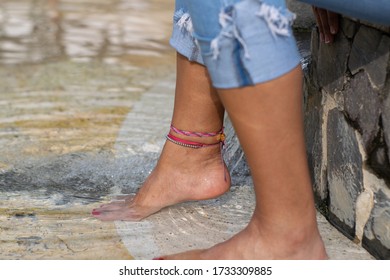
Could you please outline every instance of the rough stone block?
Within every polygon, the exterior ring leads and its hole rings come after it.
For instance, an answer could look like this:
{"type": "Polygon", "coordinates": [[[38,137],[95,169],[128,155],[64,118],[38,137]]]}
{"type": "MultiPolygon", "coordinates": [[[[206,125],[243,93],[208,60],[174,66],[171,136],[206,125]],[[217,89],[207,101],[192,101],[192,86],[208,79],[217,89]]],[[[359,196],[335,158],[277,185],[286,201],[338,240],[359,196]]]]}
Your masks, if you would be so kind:
{"type": "Polygon", "coordinates": [[[327,134],[327,147],[329,198],[329,218],[332,223],[348,236],[352,239],[355,235],[355,208],[356,200],[359,194],[363,189],[362,158],[359,149],[354,129],[348,125],[343,114],[336,109],[329,111],[328,119],[327,134]]]}
{"type": "Polygon", "coordinates": [[[355,74],[362,69],[366,71],[368,75],[373,87],[380,90],[384,88],[387,75],[387,69],[389,64],[390,48],[390,37],[375,29],[365,26],[361,26],[355,37],[353,42],[348,66],[352,74],[355,74]]]}
{"type": "Polygon", "coordinates": [[[358,29],[358,23],[350,19],[343,17],[341,19],[340,26],[342,31],[347,38],[352,39],[356,33],[356,32],[358,29]]]}
{"type": "Polygon", "coordinates": [[[318,32],[316,28],[314,28],[311,33],[311,42],[310,40],[311,57],[310,62],[308,66],[309,72],[308,70],[309,76],[307,77],[307,81],[317,89],[319,89],[318,80],[318,70],[317,72],[318,66],[318,54],[319,50],[320,40],[318,32]]]}
{"type": "Polygon", "coordinates": [[[373,141],[377,135],[379,130],[379,120],[381,107],[379,93],[372,89],[371,85],[366,73],[363,71],[356,74],[350,82],[349,86],[344,93],[344,108],[349,117],[357,126],[362,135],[365,148],[368,153],[370,152],[373,141]]]}
{"type": "Polygon", "coordinates": [[[383,104],[382,114],[382,118],[384,134],[385,142],[387,143],[388,159],[390,162],[390,95],[389,93],[386,99],[383,104]]]}
{"type": "Polygon", "coordinates": [[[389,161],[386,145],[383,141],[383,139],[380,139],[375,145],[375,147],[371,153],[369,155],[367,162],[368,164],[372,169],[378,176],[386,181],[389,185],[390,187],[390,159],[389,161]]]}
{"type": "Polygon", "coordinates": [[[375,195],[375,202],[374,208],[371,213],[371,217],[366,225],[365,230],[363,241],[363,247],[365,248],[372,254],[377,258],[382,259],[390,259],[390,197],[388,191],[387,194],[382,190],[379,190],[375,195]]]}
{"type": "Polygon", "coordinates": [[[291,0],[286,0],[288,9],[297,15],[296,21],[295,19],[294,24],[294,28],[303,29],[310,29],[315,23],[315,18],[311,7],[312,6],[305,3],[300,2],[291,0]]]}
{"type": "Polygon", "coordinates": [[[306,74],[305,121],[306,144],[310,170],[313,181],[316,198],[327,202],[326,214],[331,223],[352,240],[359,231],[358,239],[363,241],[363,246],[377,258],[390,259],[390,146],[390,35],[387,29],[379,29],[374,26],[368,26],[361,22],[342,17],[341,22],[341,30],[334,44],[328,45],[320,42],[317,30],[313,30],[311,42],[312,57],[306,74]],[[364,190],[372,192],[372,206],[375,202],[374,208],[357,207],[358,197],[364,190]],[[367,178],[362,174],[368,170],[371,172],[373,177],[384,179],[379,187],[368,187],[367,178]],[[358,133],[362,135],[362,145],[358,133]],[[355,214],[359,214],[357,221],[355,214]],[[364,216],[364,223],[360,218],[364,216]],[[356,208],[361,211],[356,213],[356,208]]]}
{"type": "Polygon", "coordinates": [[[362,20],[359,21],[359,22],[364,25],[374,28],[384,33],[390,34],[390,26],[385,26],[378,24],[376,24],[362,20]]]}
{"type": "Polygon", "coordinates": [[[336,37],[335,42],[331,44],[320,43],[319,47],[317,65],[317,76],[319,79],[318,83],[320,87],[324,88],[327,92],[331,94],[338,91],[341,91],[344,85],[345,81],[345,74],[347,70],[347,62],[351,48],[349,40],[340,32],[336,37]]]}
{"type": "Polygon", "coordinates": [[[322,138],[323,138],[322,131],[323,116],[322,99],[322,94],[307,81],[305,84],[305,94],[307,97],[305,103],[305,116],[304,120],[305,130],[306,146],[309,168],[313,185],[314,192],[317,202],[321,204],[328,196],[326,175],[325,170],[322,165],[323,161],[322,138]]]}

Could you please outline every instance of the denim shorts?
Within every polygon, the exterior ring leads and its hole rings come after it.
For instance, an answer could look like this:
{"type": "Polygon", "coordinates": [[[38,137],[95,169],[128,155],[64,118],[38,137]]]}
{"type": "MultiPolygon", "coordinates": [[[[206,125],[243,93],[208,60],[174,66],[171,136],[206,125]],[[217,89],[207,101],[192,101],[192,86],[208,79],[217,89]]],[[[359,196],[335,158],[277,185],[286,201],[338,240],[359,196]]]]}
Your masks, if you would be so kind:
{"type": "Polygon", "coordinates": [[[175,7],[173,32],[170,43],[178,52],[190,60],[206,66],[214,87],[224,89],[248,86],[270,81],[287,73],[299,65],[300,61],[300,56],[292,30],[291,26],[295,17],[286,7],[285,0],[176,0],[175,7]]]}

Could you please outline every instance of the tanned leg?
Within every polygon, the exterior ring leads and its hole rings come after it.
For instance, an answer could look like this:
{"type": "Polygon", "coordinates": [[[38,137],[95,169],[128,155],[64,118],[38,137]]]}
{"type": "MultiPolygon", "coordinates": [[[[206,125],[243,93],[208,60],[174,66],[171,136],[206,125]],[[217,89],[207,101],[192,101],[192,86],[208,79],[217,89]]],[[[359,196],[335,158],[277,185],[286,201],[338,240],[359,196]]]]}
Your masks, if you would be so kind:
{"type": "MultiPolygon", "coordinates": [[[[135,221],[140,220],[156,212],[165,207],[185,201],[210,199],[225,193],[230,188],[230,178],[226,171],[226,166],[222,161],[220,148],[218,145],[199,149],[187,148],[167,141],[156,166],[138,192],[134,197],[128,197],[123,201],[109,203],[93,210],[92,214],[97,218],[103,221],[120,220],[126,220],[135,221]]],[[[205,66],[189,61],[183,56],[178,54],[177,59],[177,80],[172,124],[182,130],[200,132],[217,132],[222,128],[223,124],[224,109],[216,91],[212,88],[205,66]]],[[[198,138],[176,135],[187,140],[211,144],[217,141],[212,138],[198,138]]]]}
{"type": "Polygon", "coordinates": [[[323,259],[327,257],[316,223],[316,214],[305,152],[302,110],[302,75],[300,67],[297,68],[283,76],[271,81],[254,86],[239,89],[219,90],[220,97],[230,117],[248,161],[253,179],[256,197],[256,206],[251,221],[245,229],[230,239],[209,249],[193,251],[170,256],[164,256],[163,259],[323,259]]]}

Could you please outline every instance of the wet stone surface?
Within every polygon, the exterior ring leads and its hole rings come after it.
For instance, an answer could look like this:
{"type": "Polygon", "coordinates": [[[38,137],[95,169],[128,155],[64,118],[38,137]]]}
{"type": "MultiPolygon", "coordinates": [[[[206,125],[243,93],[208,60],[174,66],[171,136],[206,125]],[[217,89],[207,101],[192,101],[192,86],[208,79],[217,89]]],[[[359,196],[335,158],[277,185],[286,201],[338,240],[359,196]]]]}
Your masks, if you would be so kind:
{"type": "MultiPolygon", "coordinates": [[[[0,167],[8,181],[13,173],[20,176],[28,171],[38,174],[48,174],[49,169],[63,178],[63,173],[72,173],[71,168],[76,169],[78,164],[80,169],[87,168],[87,162],[95,157],[96,165],[110,158],[109,153],[113,153],[117,135],[123,121],[133,105],[152,84],[155,79],[173,71],[173,53],[167,43],[170,30],[171,6],[169,1],[37,1],[21,0],[19,1],[1,1],[0,6],[0,78],[0,144],[3,148],[0,157],[0,167]]],[[[24,181],[35,181],[26,174],[24,181]]],[[[37,185],[44,181],[41,177],[37,185]]],[[[53,185],[60,183],[54,180],[53,185]]]]}
{"type": "MultiPolygon", "coordinates": [[[[156,156],[134,155],[133,159],[119,158],[116,146],[121,143],[118,134],[127,115],[145,92],[159,79],[174,71],[174,53],[168,44],[171,26],[172,1],[98,0],[94,1],[48,0],[5,0],[0,2],[0,182],[0,236],[1,248],[0,259],[81,258],[130,258],[129,252],[124,248],[113,224],[105,224],[92,219],[89,214],[92,208],[97,207],[114,188],[133,189],[141,183],[152,168],[156,156]],[[104,250],[105,246],[113,247],[113,243],[119,250],[104,250]]],[[[134,137],[142,138],[143,132],[135,127],[127,127],[134,137]]]]}

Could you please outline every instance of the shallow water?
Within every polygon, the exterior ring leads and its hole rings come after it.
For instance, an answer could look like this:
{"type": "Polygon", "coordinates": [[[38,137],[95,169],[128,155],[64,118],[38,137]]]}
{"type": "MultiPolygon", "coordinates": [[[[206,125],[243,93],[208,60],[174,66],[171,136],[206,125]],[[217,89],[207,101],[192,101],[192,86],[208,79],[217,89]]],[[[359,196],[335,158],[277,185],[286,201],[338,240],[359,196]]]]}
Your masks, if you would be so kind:
{"type": "Polygon", "coordinates": [[[81,185],[80,181],[98,181],[93,178],[83,179],[77,178],[72,169],[91,175],[93,166],[99,171],[98,163],[111,157],[100,155],[112,152],[120,126],[133,105],[155,80],[173,70],[173,52],[167,44],[171,27],[172,0],[137,1],[133,0],[57,0],[3,0],[0,4],[0,142],[2,152],[0,156],[0,189],[5,190],[34,189],[41,185],[47,188],[54,188],[59,185],[74,185],[65,179],[74,176],[77,185],[81,185]],[[50,174],[51,182],[46,183],[44,174],[50,174]],[[92,159],[92,164],[86,164],[92,159]]]}
{"type": "MultiPolygon", "coordinates": [[[[111,248],[112,244],[118,244],[115,227],[102,224],[89,217],[90,210],[114,193],[135,191],[152,169],[162,144],[170,116],[174,89],[174,68],[175,54],[168,44],[171,27],[173,0],[1,0],[0,5],[0,240],[2,248],[0,259],[33,258],[122,258],[128,257],[119,247],[117,255],[111,248]],[[166,80],[167,85],[161,84],[152,89],[156,81],[166,80]]],[[[305,43],[301,43],[302,49],[308,48],[305,43]]]]}
{"type": "MultiPolygon", "coordinates": [[[[123,258],[129,255],[123,249],[111,254],[96,248],[118,244],[115,227],[99,223],[89,218],[89,213],[95,202],[99,201],[112,192],[112,188],[132,188],[138,186],[154,165],[155,154],[120,158],[116,153],[119,132],[126,117],[144,94],[159,79],[174,71],[174,53],[167,43],[170,34],[173,0],[1,0],[0,5],[0,235],[1,250],[0,259],[32,258],[123,258]],[[97,243],[91,244],[93,238],[97,243]],[[71,248],[79,247],[80,251],[71,248]],[[104,229],[97,232],[96,228],[104,229]]],[[[143,132],[131,127],[129,131],[133,137],[142,137],[143,132]]]]}
{"type": "MultiPolygon", "coordinates": [[[[0,147],[0,191],[43,190],[49,192],[61,190],[62,194],[80,192],[78,196],[96,199],[107,194],[113,183],[113,178],[123,178],[127,166],[134,167],[128,173],[134,183],[125,183],[126,179],[120,180],[120,187],[133,187],[140,183],[154,165],[147,155],[141,155],[132,162],[128,160],[121,163],[113,160],[119,133],[127,114],[132,110],[133,106],[155,81],[174,71],[174,53],[168,44],[171,27],[172,0],[137,1],[133,0],[5,0],[0,3],[0,147]]],[[[299,43],[304,57],[308,55],[307,37],[303,34],[298,34],[299,43]]],[[[142,128],[134,127],[130,137],[142,139],[144,132],[142,128]]]]}

